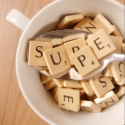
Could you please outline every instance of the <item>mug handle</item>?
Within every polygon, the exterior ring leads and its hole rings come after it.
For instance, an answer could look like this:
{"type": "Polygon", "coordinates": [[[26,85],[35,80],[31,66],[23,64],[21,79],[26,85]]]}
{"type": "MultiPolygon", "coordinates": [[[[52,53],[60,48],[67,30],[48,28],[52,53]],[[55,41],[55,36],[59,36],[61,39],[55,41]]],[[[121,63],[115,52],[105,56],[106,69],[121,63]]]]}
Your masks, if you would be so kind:
{"type": "Polygon", "coordinates": [[[24,30],[29,22],[31,20],[21,12],[20,11],[16,9],[12,9],[8,14],[6,17],[6,20],[11,23],[18,28],[23,31],[24,31],[24,30]]]}

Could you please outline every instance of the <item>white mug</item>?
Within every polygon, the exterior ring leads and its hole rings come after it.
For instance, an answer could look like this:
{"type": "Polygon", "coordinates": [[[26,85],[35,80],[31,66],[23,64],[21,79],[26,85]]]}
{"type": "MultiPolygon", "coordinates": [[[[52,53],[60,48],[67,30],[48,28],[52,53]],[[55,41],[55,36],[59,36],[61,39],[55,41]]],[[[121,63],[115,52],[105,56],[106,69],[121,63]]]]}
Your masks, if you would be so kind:
{"type": "Polygon", "coordinates": [[[28,65],[26,59],[26,50],[28,46],[29,41],[40,35],[53,29],[57,24],[60,19],[64,16],[70,14],[78,13],[82,13],[86,16],[89,16],[93,18],[95,16],[99,13],[101,13],[105,15],[111,22],[111,23],[116,25],[120,30],[123,35],[124,35],[124,5],[112,0],[57,0],[48,5],[38,12],[31,20],[20,12],[18,10],[14,9],[8,14],[6,19],[13,24],[23,31],[23,33],[20,39],[17,51],[16,58],[16,71],[19,84],[19,85],[24,97],[30,106],[36,113],[38,115],[47,122],[52,125],[123,125],[124,123],[124,98],[123,98],[116,104],[106,109],[101,113],[89,113],[81,111],[77,113],[72,112],[63,110],[63,109],[58,108],[57,104],[54,101],[49,93],[44,88],[40,81],[39,75],[37,71],[33,68],[29,66],[28,65]]]}

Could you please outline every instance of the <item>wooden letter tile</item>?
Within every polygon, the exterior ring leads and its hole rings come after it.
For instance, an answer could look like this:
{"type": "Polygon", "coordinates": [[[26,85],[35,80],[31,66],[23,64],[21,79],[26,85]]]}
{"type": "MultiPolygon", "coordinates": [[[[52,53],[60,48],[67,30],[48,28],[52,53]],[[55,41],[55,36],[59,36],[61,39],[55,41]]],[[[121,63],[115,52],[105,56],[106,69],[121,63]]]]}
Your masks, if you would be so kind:
{"type": "Polygon", "coordinates": [[[29,50],[29,54],[28,65],[33,66],[47,66],[43,55],[43,52],[47,50],[52,49],[52,43],[50,42],[34,41],[30,41],[29,50]]]}
{"type": "Polygon", "coordinates": [[[107,34],[111,34],[115,29],[111,23],[100,13],[95,17],[94,21],[99,27],[100,25],[100,28],[104,29],[104,30],[107,34]]]}
{"type": "Polygon", "coordinates": [[[77,81],[64,81],[64,87],[69,88],[75,88],[82,89],[82,88],[81,84],[77,81]]]}
{"type": "Polygon", "coordinates": [[[41,75],[41,83],[44,84],[48,83],[48,82],[52,81],[52,78],[49,77],[44,75],[41,75]]]}
{"type": "MultiPolygon", "coordinates": [[[[64,43],[65,48],[69,57],[74,53],[75,53],[80,50],[84,47],[86,46],[86,42],[84,37],[76,40],[74,40],[70,42],[64,43]]],[[[73,65],[72,61],[70,59],[70,63],[73,65]]]]}
{"type": "Polygon", "coordinates": [[[53,80],[45,84],[45,88],[46,90],[50,90],[56,87],[57,86],[53,80]]]}
{"type": "Polygon", "coordinates": [[[98,98],[102,96],[108,92],[109,91],[113,89],[114,87],[114,86],[111,80],[109,79],[111,78],[105,77],[101,74],[97,76],[97,77],[90,80],[89,81],[90,84],[95,93],[98,98]]]}
{"type": "Polygon", "coordinates": [[[116,81],[116,85],[117,83],[120,87],[121,86],[125,84],[125,76],[124,79],[123,77],[121,81],[116,81]]]}
{"type": "Polygon", "coordinates": [[[121,98],[124,94],[125,96],[125,85],[124,85],[120,87],[116,94],[118,98],[121,98]]]}
{"type": "Polygon", "coordinates": [[[64,81],[59,79],[53,79],[53,80],[57,85],[59,87],[63,87],[63,85],[64,81]]]}
{"type": "Polygon", "coordinates": [[[52,94],[54,97],[58,89],[58,87],[56,87],[52,90],[52,94]]]}
{"type": "Polygon", "coordinates": [[[73,28],[76,30],[81,30],[86,31],[90,33],[94,34],[100,30],[101,28],[94,22],[89,18],[87,17],[84,19],[73,28]]]}
{"type": "Polygon", "coordinates": [[[76,67],[80,74],[83,76],[87,74],[101,65],[99,63],[92,51],[90,47],[89,46],[85,46],[85,47],[74,54],[70,56],[70,58],[73,63],[76,67]]]}
{"type": "Polygon", "coordinates": [[[86,81],[82,81],[81,84],[84,89],[86,93],[86,94],[90,94],[94,92],[90,84],[88,84],[90,83],[86,81]]]}
{"type": "Polygon", "coordinates": [[[107,66],[104,71],[104,76],[107,77],[113,77],[113,75],[111,71],[109,66],[107,66]]]}
{"type": "Polygon", "coordinates": [[[77,14],[73,15],[65,16],[58,25],[58,28],[61,29],[65,29],[79,22],[84,18],[83,14],[77,14]]]}
{"type": "Polygon", "coordinates": [[[44,57],[46,61],[47,65],[51,75],[54,75],[69,69],[71,65],[67,54],[65,49],[64,45],[62,45],[60,46],[47,51],[43,52],[44,57]]]}
{"type": "Polygon", "coordinates": [[[83,38],[87,39],[85,38],[87,38],[86,34],[82,33],[78,34],[76,34],[67,36],[63,38],[63,43],[67,42],[78,39],[83,38]]]}
{"type": "Polygon", "coordinates": [[[101,108],[92,102],[90,101],[81,101],[81,109],[84,111],[91,112],[95,112],[96,113],[101,112],[101,108]]]}
{"type": "Polygon", "coordinates": [[[100,98],[95,99],[95,103],[100,107],[103,109],[108,107],[118,102],[119,100],[115,93],[112,91],[109,92],[102,97],[100,98]]]}
{"type": "Polygon", "coordinates": [[[61,108],[69,110],[76,112],[78,112],[80,109],[80,91],[78,90],[69,89],[59,88],[58,91],[58,106],[61,108]]]}
{"type": "Polygon", "coordinates": [[[91,47],[95,54],[98,59],[100,59],[110,53],[114,51],[116,48],[114,44],[109,37],[104,31],[105,30],[100,30],[87,40],[88,45],[91,47]]]}
{"type": "Polygon", "coordinates": [[[56,46],[62,45],[63,41],[60,37],[60,40],[59,38],[55,38],[51,40],[51,42],[54,48],[56,46]]]}
{"type": "Polygon", "coordinates": [[[125,43],[123,43],[122,46],[122,53],[125,54],[125,43]]]}
{"type": "Polygon", "coordinates": [[[92,93],[87,95],[87,96],[89,100],[90,101],[94,102],[94,101],[97,97],[94,92],[92,93]]]}
{"type": "Polygon", "coordinates": [[[54,96],[54,100],[58,103],[58,88],[54,96]]]}
{"type": "Polygon", "coordinates": [[[122,37],[121,33],[120,32],[116,26],[114,24],[113,26],[115,29],[112,34],[113,35],[120,37],[122,37]]]}

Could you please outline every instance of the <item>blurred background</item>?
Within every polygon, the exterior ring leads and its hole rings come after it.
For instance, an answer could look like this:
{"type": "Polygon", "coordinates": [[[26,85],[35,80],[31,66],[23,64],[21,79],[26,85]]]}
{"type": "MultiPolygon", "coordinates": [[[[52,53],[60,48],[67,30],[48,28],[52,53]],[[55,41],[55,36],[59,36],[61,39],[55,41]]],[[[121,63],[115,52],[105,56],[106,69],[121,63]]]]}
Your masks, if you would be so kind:
{"type": "MultiPolygon", "coordinates": [[[[11,24],[6,21],[6,16],[11,9],[16,8],[30,18],[31,18],[41,9],[48,4],[54,1],[55,0],[0,0],[0,125],[50,125],[47,123],[34,113],[34,112],[29,106],[25,100],[19,88],[16,76],[15,66],[16,48],[17,50],[18,43],[22,33],[22,31],[15,27],[11,24]]],[[[125,5],[125,0],[116,0],[121,3],[125,5]]]]}

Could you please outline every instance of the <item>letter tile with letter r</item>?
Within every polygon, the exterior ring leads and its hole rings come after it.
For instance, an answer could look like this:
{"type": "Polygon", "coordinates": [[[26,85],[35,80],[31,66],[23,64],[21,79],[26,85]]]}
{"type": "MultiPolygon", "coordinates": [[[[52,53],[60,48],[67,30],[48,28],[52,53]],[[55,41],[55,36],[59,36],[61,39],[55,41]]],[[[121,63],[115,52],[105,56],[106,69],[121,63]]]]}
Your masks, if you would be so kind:
{"type": "Polygon", "coordinates": [[[115,93],[112,91],[111,91],[107,93],[102,97],[100,98],[96,98],[95,101],[96,104],[103,109],[108,107],[118,102],[119,100],[115,93]]]}
{"type": "Polygon", "coordinates": [[[94,103],[90,101],[81,101],[81,108],[83,111],[92,112],[98,112],[96,113],[101,112],[101,108],[94,103]]]}
{"type": "Polygon", "coordinates": [[[100,59],[110,53],[114,51],[116,48],[114,44],[109,37],[104,31],[105,30],[100,30],[87,40],[87,44],[91,47],[97,58],[98,59],[100,59]]]}
{"type": "MultiPolygon", "coordinates": [[[[64,43],[65,48],[69,57],[74,53],[75,53],[81,49],[86,46],[86,42],[84,37],[76,40],[74,40],[70,42],[64,43]]],[[[73,65],[72,61],[70,59],[71,64],[73,65]]]]}
{"type": "Polygon", "coordinates": [[[28,61],[28,65],[33,66],[47,66],[47,65],[44,58],[43,53],[43,52],[47,50],[52,49],[52,44],[50,40],[50,42],[36,41],[30,41],[29,48],[29,54],[28,61]]]}
{"type": "Polygon", "coordinates": [[[71,66],[68,56],[65,49],[64,45],[61,45],[61,46],[54,48],[44,52],[43,54],[49,70],[51,75],[53,75],[57,74],[57,75],[62,72],[64,72],[64,71],[69,69],[71,66]]]}
{"type": "Polygon", "coordinates": [[[84,19],[73,28],[76,30],[81,30],[86,31],[90,33],[94,34],[100,30],[101,28],[94,22],[89,18],[87,17],[84,19]]]}
{"type": "Polygon", "coordinates": [[[78,112],[80,109],[80,91],[79,90],[67,89],[63,88],[59,88],[58,91],[58,103],[59,107],[64,109],[69,110],[76,112],[78,112]]]}
{"type": "Polygon", "coordinates": [[[98,61],[92,51],[90,47],[88,46],[86,46],[77,52],[71,55],[70,58],[73,63],[76,67],[80,74],[83,76],[87,74],[100,66],[99,62],[98,61]]]}
{"type": "Polygon", "coordinates": [[[113,89],[114,87],[114,86],[111,80],[109,79],[111,78],[105,77],[104,78],[103,74],[99,74],[98,76],[94,78],[89,80],[89,82],[96,95],[98,98],[101,97],[109,91],[113,89]]]}

